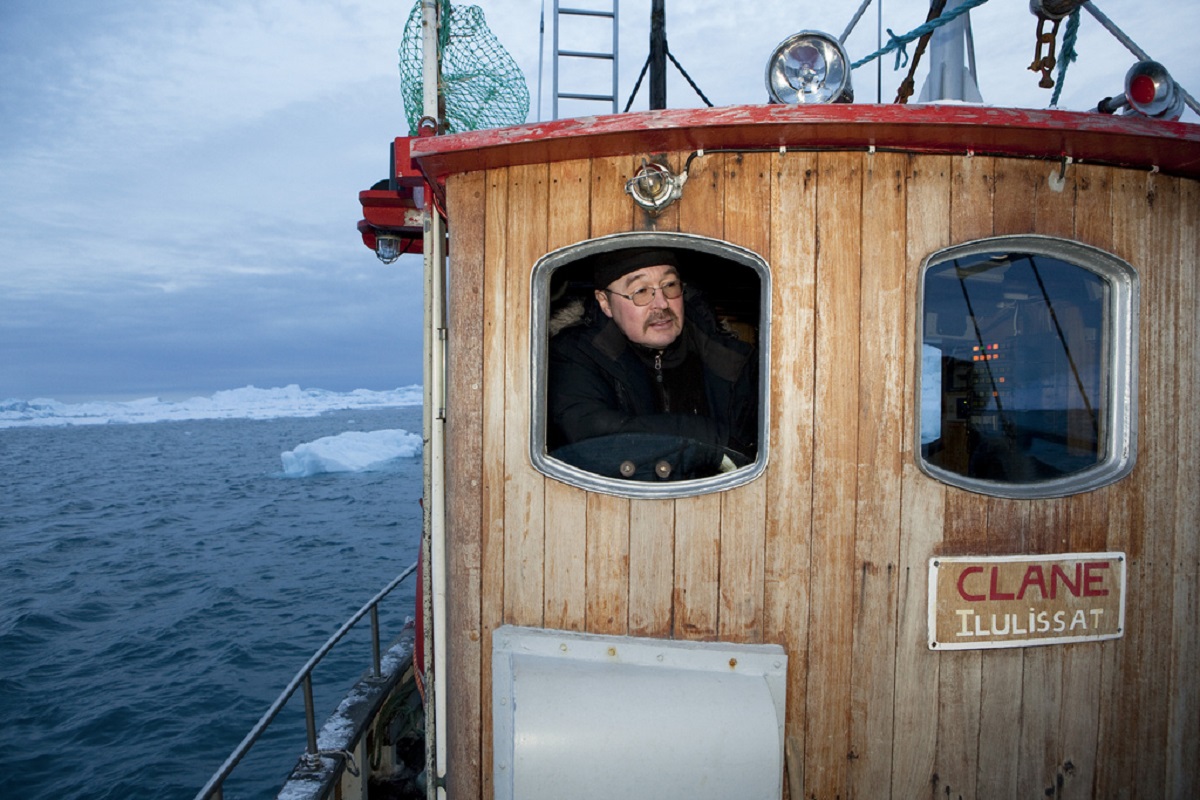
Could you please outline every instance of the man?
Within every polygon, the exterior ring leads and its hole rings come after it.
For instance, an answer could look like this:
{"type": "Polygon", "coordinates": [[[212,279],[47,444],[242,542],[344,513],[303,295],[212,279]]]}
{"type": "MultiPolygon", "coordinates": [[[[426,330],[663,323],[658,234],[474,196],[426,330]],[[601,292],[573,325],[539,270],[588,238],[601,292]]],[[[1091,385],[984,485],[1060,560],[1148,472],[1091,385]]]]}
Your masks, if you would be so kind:
{"type": "Polygon", "coordinates": [[[586,470],[611,477],[676,480],[703,477],[744,465],[755,459],[757,427],[757,355],[754,348],[721,331],[713,315],[696,294],[683,285],[678,254],[673,250],[644,248],[605,254],[593,273],[594,305],[577,309],[568,326],[551,336],[548,379],[549,445],[551,455],[586,470]]]}

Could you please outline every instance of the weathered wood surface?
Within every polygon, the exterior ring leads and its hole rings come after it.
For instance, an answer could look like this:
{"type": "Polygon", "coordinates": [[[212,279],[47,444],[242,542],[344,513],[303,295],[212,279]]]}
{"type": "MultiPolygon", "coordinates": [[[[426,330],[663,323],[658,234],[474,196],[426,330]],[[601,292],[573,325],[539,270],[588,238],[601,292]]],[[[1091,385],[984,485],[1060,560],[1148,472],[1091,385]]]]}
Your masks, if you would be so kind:
{"type": "Polygon", "coordinates": [[[1193,180],[1097,166],[1070,166],[1062,192],[1052,189],[1046,162],[973,156],[775,152],[708,155],[695,161],[682,201],[656,220],[634,209],[622,187],[646,153],[502,168],[451,176],[447,186],[452,236],[448,443],[451,618],[449,624],[450,776],[455,797],[491,797],[490,632],[505,622],[608,633],[783,644],[789,655],[785,784],[790,798],[1083,796],[1192,797],[1200,788],[1200,490],[1200,296],[1200,188],[1193,180]],[[693,498],[645,501],[594,494],[542,477],[530,466],[529,279],[532,263],[551,249],[591,237],[635,229],[677,230],[725,239],[760,252],[772,268],[770,465],[760,479],[732,491],[693,498]],[[1137,466],[1128,478],[1099,490],[1059,500],[1000,500],[947,487],[920,473],[913,459],[918,277],[922,259],[941,247],[1001,233],[1038,233],[1075,239],[1111,252],[1135,266],[1141,279],[1137,466]],[[927,562],[934,555],[1078,552],[1120,550],[1128,557],[1127,626],[1122,640],[1002,651],[931,652],[926,645],[927,562]]]}
{"type": "Polygon", "coordinates": [[[520,164],[607,157],[642,150],[661,152],[702,149],[775,149],[784,144],[795,150],[900,150],[924,153],[1044,158],[1058,163],[1064,155],[1091,163],[1147,169],[1157,168],[1170,175],[1200,178],[1200,126],[1138,117],[1053,110],[1017,109],[967,105],[915,104],[860,105],[856,104],[799,105],[774,104],[696,109],[673,109],[574,118],[507,128],[471,131],[442,136],[396,140],[398,164],[410,157],[419,161],[426,174],[441,175],[520,164]]]}

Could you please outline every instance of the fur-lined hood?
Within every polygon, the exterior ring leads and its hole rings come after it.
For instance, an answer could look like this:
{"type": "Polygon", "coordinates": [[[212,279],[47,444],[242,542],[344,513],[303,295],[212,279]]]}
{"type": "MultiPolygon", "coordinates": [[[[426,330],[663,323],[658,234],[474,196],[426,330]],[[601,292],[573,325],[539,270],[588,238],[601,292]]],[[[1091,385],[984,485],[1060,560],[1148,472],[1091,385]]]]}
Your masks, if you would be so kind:
{"type": "Polygon", "coordinates": [[[552,315],[548,322],[548,335],[553,337],[566,328],[581,324],[585,321],[586,311],[584,303],[582,299],[577,298],[570,301],[552,315]]]}

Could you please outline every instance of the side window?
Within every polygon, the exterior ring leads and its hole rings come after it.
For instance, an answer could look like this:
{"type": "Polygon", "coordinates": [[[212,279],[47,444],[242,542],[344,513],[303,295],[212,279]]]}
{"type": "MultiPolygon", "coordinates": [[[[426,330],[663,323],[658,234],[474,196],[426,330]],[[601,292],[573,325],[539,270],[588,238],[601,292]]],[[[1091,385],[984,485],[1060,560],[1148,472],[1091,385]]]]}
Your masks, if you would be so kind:
{"type": "Polygon", "coordinates": [[[589,490],[631,497],[675,497],[725,489],[751,481],[765,469],[767,453],[769,326],[770,271],[761,256],[729,243],[687,234],[646,232],[618,234],[586,241],[549,253],[534,265],[531,282],[532,417],[530,455],[535,468],[549,476],[589,490]]]}
{"type": "Polygon", "coordinates": [[[1017,236],[984,240],[942,250],[929,258],[922,269],[918,443],[921,468],[932,477],[969,490],[1004,497],[1031,498],[1060,496],[1090,490],[1117,480],[1132,470],[1136,447],[1136,316],[1138,283],[1133,267],[1109,254],[1074,242],[1045,237],[1017,236]]]}

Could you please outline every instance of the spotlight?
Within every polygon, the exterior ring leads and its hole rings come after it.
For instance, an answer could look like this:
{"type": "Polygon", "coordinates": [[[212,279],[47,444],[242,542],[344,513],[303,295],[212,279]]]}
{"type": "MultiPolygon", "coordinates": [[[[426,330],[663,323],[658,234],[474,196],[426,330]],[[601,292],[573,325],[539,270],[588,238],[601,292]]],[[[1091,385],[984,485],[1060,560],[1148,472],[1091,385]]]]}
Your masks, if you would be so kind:
{"type": "Polygon", "coordinates": [[[642,166],[638,173],[626,182],[625,189],[637,205],[653,215],[657,215],[681,196],[683,187],[687,177],[686,173],[677,176],[672,173],[668,167],[660,163],[643,160],[642,166]]]}
{"type": "Polygon", "coordinates": [[[850,74],[850,63],[845,50],[839,41],[830,35],[815,31],[802,31],[787,38],[776,47],[767,63],[766,82],[770,102],[796,105],[844,102],[851,102],[853,98],[850,74]]]}

